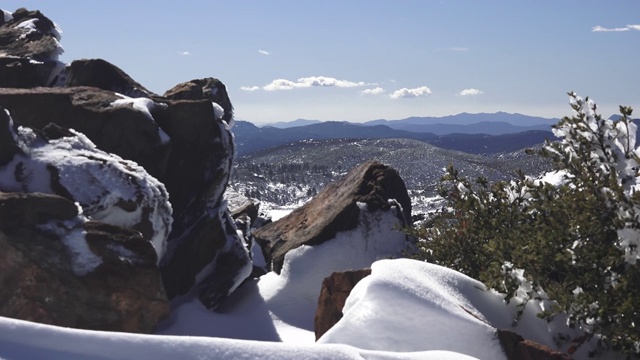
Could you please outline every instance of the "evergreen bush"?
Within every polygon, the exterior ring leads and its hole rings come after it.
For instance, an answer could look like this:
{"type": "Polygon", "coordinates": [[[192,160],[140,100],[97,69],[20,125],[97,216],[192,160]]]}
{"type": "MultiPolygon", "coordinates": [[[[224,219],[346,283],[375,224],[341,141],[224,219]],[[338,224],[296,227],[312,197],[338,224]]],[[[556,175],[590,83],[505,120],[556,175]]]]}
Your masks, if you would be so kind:
{"type": "Polygon", "coordinates": [[[446,205],[428,224],[412,231],[419,239],[416,258],[452,268],[479,280],[503,294],[506,301],[517,300],[521,305],[533,298],[553,299],[555,306],[538,315],[550,320],[559,312],[567,314],[570,326],[583,328],[587,334],[584,340],[597,334],[602,346],[631,355],[640,356],[640,266],[638,248],[640,241],[640,182],[639,178],[640,148],[635,148],[636,126],[630,118],[633,109],[620,106],[621,117],[617,120],[603,119],[592,101],[570,93],[571,106],[575,112],[574,116],[564,118],[552,128],[559,141],[546,143],[540,154],[552,160],[556,170],[536,179],[518,173],[518,180],[490,183],[484,178],[469,180],[450,165],[440,184],[440,194],[446,201],[446,205]]]}

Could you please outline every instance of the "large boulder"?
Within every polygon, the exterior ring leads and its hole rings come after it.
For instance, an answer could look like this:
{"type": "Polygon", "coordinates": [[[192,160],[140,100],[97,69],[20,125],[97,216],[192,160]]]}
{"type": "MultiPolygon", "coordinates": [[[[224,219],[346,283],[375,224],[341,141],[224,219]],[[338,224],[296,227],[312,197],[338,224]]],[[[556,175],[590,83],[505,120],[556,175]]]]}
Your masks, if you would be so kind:
{"type": "Polygon", "coordinates": [[[52,83],[59,72],[65,67],[58,60],[58,56],[64,51],[60,45],[60,29],[49,19],[38,11],[31,11],[21,8],[10,14],[3,14],[0,24],[0,87],[25,87],[46,86],[52,83]]]}
{"type": "Polygon", "coordinates": [[[67,327],[101,330],[151,333],[157,323],[168,315],[169,306],[156,265],[156,254],[149,242],[136,231],[88,220],[79,211],[78,206],[71,201],[60,196],[37,193],[0,193],[0,316],[9,317],[67,327]]]}
{"type": "MultiPolygon", "coordinates": [[[[167,187],[173,208],[173,229],[167,241],[167,252],[161,263],[166,290],[170,298],[185,294],[198,282],[200,296],[208,307],[215,307],[251,273],[251,260],[241,237],[237,234],[233,220],[229,215],[223,197],[230,175],[234,152],[232,135],[220,106],[207,99],[193,100],[172,100],[160,98],[132,98],[94,87],[68,87],[69,88],[0,89],[0,105],[10,110],[16,124],[42,130],[52,123],[64,128],[72,128],[84,134],[95,143],[98,148],[136,162],[167,187]]],[[[223,88],[217,93],[226,94],[223,88]]]]}
{"type": "Polygon", "coordinates": [[[390,212],[405,225],[411,224],[411,203],[404,182],[395,170],[385,165],[371,161],[360,165],[347,174],[344,178],[328,186],[309,202],[278,221],[268,224],[254,232],[255,239],[262,248],[265,259],[274,272],[280,273],[286,252],[304,245],[318,245],[334,237],[339,233],[355,229],[361,225],[361,213],[390,212]]]}

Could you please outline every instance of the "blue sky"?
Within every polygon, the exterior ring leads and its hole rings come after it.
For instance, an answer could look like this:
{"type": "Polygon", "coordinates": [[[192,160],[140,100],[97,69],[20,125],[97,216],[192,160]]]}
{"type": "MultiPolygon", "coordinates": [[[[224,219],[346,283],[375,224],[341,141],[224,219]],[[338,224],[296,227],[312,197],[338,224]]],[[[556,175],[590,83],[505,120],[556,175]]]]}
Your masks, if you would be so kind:
{"type": "Polygon", "coordinates": [[[616,113],[618,105],[630,105],[640,112],[640,1],[549,0],[545,1],[409,0],[275,1],[135,1],[113,0],[106,2],[80,0],[40,1],[3,0],[1,6],[10,12],[20,7],[40,10],[62,28],[63,60],[67,62],[82,58],[102,58],[115,64],[152,91],[161,93],[178,83],[200,77],[217,77],[226,84],[236,111],[236,118],[261,123],[306,119],[363,121],[383,118],[399,119],[411,116],[442,116],[451,114],[505,111],[548,117],[571,115],[566,92],[571,91],[593,98],[606,116],[616,113]]]}

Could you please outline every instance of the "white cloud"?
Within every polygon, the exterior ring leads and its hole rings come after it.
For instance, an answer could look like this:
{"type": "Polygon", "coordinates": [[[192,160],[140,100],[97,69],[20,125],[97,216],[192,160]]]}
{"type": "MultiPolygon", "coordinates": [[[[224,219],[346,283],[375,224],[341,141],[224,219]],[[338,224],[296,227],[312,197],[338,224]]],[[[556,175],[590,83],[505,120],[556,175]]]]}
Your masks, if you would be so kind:
{"type": "Polygon", "coordinates": [[[263,89],[268,91],[283,90],[289,90],[299,86],[294,82],[289,80],[283,79],[278,79],[274,80],[269,84],[263,87],[263,89]]]}
{"type": "Polygon", "coordinates": [[[258,86],[243,86],[239,89],[246,91],[256,91],[260,89],[260,87],[258,86]]]}
{"type": "Polygon", "coordinates": [[[635,30],[640,31],[640,25],[628,25],[624,27],[614,28],[606,28],[599,25],[592,27],[592,32],[623,32],[631,30],[635,30]]]}
{"type": "Polygon", "coordinates": [[[188,51],[181,51],[183,52],[178,52],[179,55],[184,56],[189,56],[192,54],[188,51]]]}
{"type": "Polygon", "coordinates": [[[361,92],[362,95],[376,95],[384,93],[385,91],[384,89],[380,87],[378,87],[371,89],[367,89],[361,92]]]}
{"type": "Polygon", "coordinates": [[[263,55],[271,55],[271,52],[270,52],[263,50],[258,50],[259,53],[263,55]]]}
{"type": "Polygon", "coordinates": [[[389,95],[391,99],[411,98],[428,96],[432,93],[431,89],[425,86],[421,86],[423,87],[413,88],[414,89],[403,88],[396,91],[389,95]]]}
{"type": "Polygon", "coordinates": [[[478,89],[470,88],[471,89],[466,89],[462,90],[459,94],[461,96],[471,96],[483,94],[483,91],[482,91],[478,89]]]}
{"type": "Polygon", "coordinates": [[[284,90],[290,90],[296,88],[323,87],[338,87],[342,88],[364,86],[368,84],[361,82],[354,82],[345,80],[341,80],[329,77],[319,76],[314,76],[312,77],[300,78],[295,81],[284,79],[276,79],[262,88],[267,91],[284,90]]]}

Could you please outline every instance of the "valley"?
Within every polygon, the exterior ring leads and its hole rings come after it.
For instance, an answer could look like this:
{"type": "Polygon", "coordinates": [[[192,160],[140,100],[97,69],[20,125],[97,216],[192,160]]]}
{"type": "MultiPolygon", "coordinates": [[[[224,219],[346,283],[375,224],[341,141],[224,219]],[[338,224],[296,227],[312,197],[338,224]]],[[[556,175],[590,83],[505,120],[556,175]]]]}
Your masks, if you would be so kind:
{"type": "MultiPolygon", "coordinates": [[[[325,186],[341,177],[357,165],[370,160],[376,160],[395,168],[404,180],[412,200],[415,213],[426,211],[432,204],[431,199],[437,195],[438,181],[444,173],[444,169],[451,163],[462,173],[473,178],[484,176],[493,181],[511,179],[519,168],[529,175],[536,176],[550,169],[550,165],[546,160],[534,155],[526,155],[524,148],[509,152],[499,152],[491,154],[477,154],[441,148],[425,142],[413,139],[391,138],[393,139],[339,139],[303,140],[266,149],[236,158],[230,185],[232,189],[247,196],[261,201],[267,206],[276,206],[299,205],[307,201],[325,186]]],[[[467,146],[474,145],[474,141],[466,141],[467,146]]],[[[482,141],[486,137],[475,137],[482,141]]]]}

